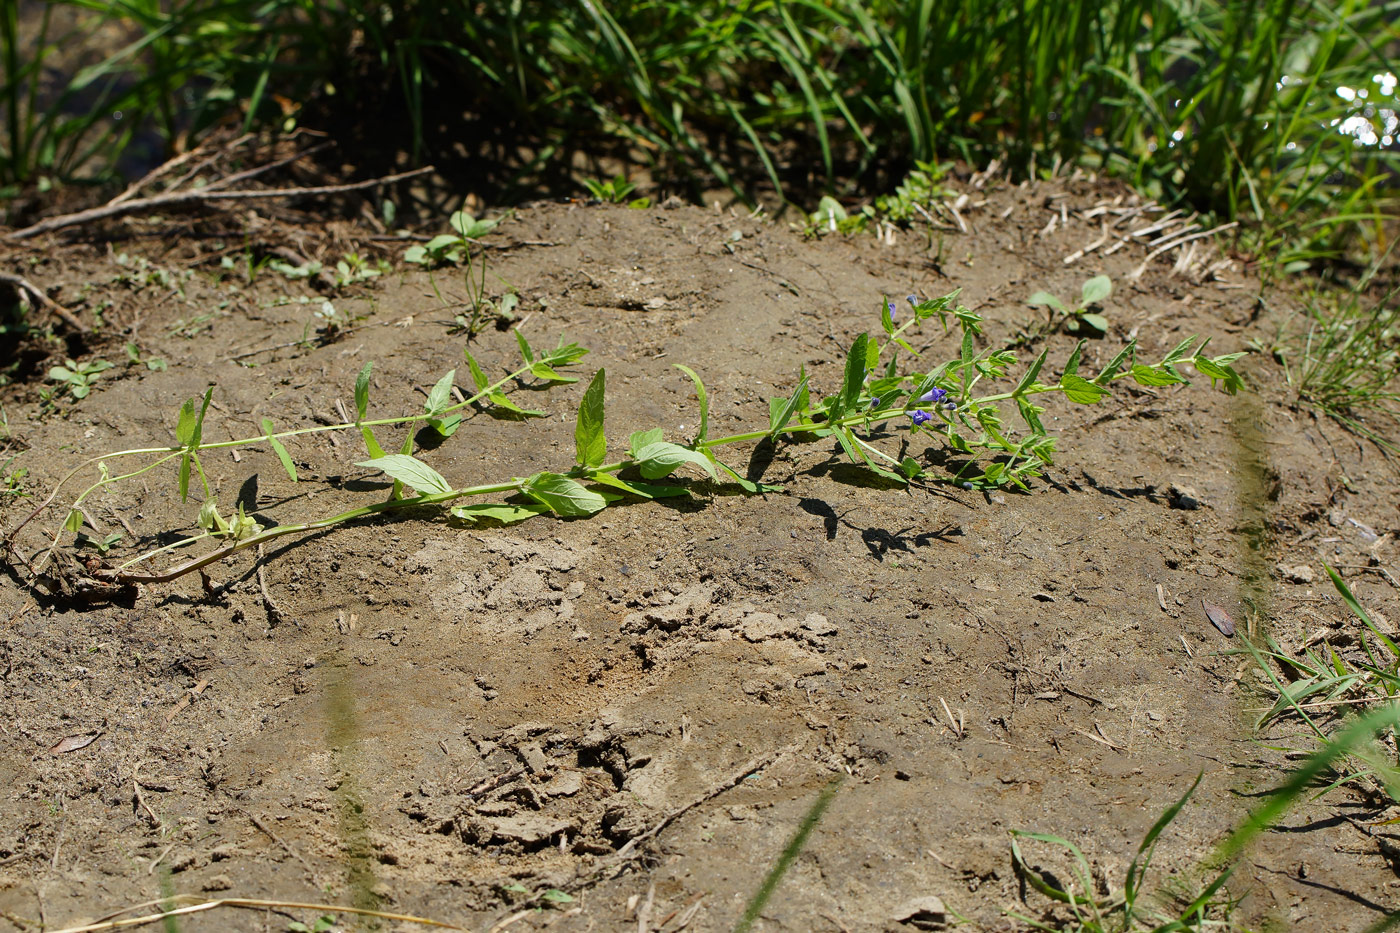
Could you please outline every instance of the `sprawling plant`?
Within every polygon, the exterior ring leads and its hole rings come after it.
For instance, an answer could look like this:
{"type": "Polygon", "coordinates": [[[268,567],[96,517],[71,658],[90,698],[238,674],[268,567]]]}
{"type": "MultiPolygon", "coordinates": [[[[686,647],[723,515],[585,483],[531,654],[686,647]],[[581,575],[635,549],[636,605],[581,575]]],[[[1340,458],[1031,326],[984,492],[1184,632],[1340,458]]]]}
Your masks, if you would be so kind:
{"type": "Polygon", "coordinates": [[[511,523],[549,514],[564,518],[586,517],[630,496],[643,499],[688,495],[691,488],[673,477],[683,466],[704,475],[702,481],[733,483],[750,494],[778,489],[752,481],[720,458],[723,448],[764,439],[778,445],[829,440],[852,461],[895,485],[953,484],[974,491],[1027,486],[1051,462],[1056,443],[1042,423],[1042,396],[1058,394],[1077,404],[1095,404],[1110,395],[1112,383],[1126,379],[1154,388],[1188,383],[1182,367],[1189,367],[1234,394],[1242,384],[1232,364],[1242,353],[1205,357],[1205,343],[1189,337],[1156,363],[1139,362],[1133,340],[1093,377],[1080,371],[1083,340],[1072,350],[1057,379],[1044,382],[1048,350],[1042,352],[1015,378],[1010,371],[1018,359],[1011,350],[978,350],[982,318],[956,303],[957,292],[929,301],[910,295],[906,313],[894,301],[882,300],[879,332],[857,335],[847,354],[842,379],[832,395],[818,395],[805,368],[798,371],[791,394],[770,399],[767,425],[747,432],[711,438],[708,393],[698,373],[676,366],[693,381],[700,408],[697,432],[689,438],[667,439],[659,427],[631,432],[621,456],[605,434],[606,371],[598,369],[585,389],[577,410],[573,464],[485,485],[457,486],[414,451],[417,431],[425,426],[445,439],[457,432],[468,407],[498,408],[524,418],[543,413],[522,408],[508,397],[506,387],[526,378],[564,384],[578,379],[559,370],[580,360],[588,350],[562,340],[548,353],[535,350],[519,327],[515,331],[523,364],[494,382],[468,350],[463,353],[475,392],[462,402],[451,403],[457,370],[448,371],[432,388],[421,414],[369,419],[371,362],[360,373],[354,389],[355,418],[344,423],[281,431],[264,418],[263,435],[206,443],[203,429],[214,389],[186,402],[179,412],[174,445],[112,452],[81,462],[63,480],[33,518],[78,474],[95,468],[98,477],[69,503],[65,521],[31,572],[39,574],[68,531],[89,542],[84,502],[95,493],[163,467],[171,468],[180,499],[187,502],[196,479],[203,498],[193,534],[118,562],[89,560],[85,572],[101,584],[162,583],[277,538],[332,527],[372,515],[413,508],[445,507],[455,519],[471,523],[511,523]],[[300,478],[284,442],[305,435],[336,431],[359,431],[369,457],[355,465],[383,474],[393,486],[387,498],[327,516],[265,528],[242,510],[226,514],[216,500],[201,456],[211,450],[265,445],[273,450],[293,482],[300,478]],[[911,327],[933,318],[962,332],[959,355],[929,367],[905,337],[911,327]],[[151,567],[156,558],[209,540],[218,546],[163,570],[151,567]],[[391,427],[407,429],[397,452],[387,453],[378,435],[391,427]],[[920,458],[911,451],[919,437],[935,443],[920,458]],[[141,459],[139,467],[115,471],[115,463],[141,459]],[[1010,427],[1007,410],[1014,411],[1020,427],[1010,427]]]}

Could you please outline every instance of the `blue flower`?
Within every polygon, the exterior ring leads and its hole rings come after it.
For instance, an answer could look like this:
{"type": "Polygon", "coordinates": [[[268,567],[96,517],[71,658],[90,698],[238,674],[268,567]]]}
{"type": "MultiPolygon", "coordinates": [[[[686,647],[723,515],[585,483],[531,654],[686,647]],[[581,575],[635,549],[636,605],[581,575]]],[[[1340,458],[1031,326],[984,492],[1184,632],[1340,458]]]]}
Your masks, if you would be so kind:
{"type": "Polygon", "coordinates": [[[915,410],[909,413],[913,424],[916,428],[934,420],[932,415],[922,410],[915,410]]]}
{"type": "Polygon", "coordinates": [[[922,403],[932,403],[937,405],[947,411],[951,411],[956,410],[958,406],[956,401],[948,397],[948,391],[941,388],[936,387],[919,397],[918,401],[922,403]]]}
{"type": "Polygon", "coordinates": [[[898,310],[896,304],[892,299],[887,302],[887,308],[892,322],[897,318],[898,310]]]}
{"type": "Polygon", "coordinates": [[[906,299],[911,306],[917,306],[920,302],[916,295],[910,294],[906,299]]]}
{"type": "Polygon", "coordinates": [[[948,394],[946,390],[938,387],[934,387],[919,398],[919,402],[923,403],[927,403],[931,402],[937,404],[943,403],[948,394]]]}

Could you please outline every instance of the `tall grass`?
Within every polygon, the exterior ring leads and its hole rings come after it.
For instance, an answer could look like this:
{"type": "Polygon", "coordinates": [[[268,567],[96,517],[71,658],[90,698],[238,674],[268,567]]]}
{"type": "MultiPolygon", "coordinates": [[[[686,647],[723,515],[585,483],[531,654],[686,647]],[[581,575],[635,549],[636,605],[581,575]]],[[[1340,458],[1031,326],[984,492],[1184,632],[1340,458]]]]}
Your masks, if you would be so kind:
{"type": "Polygon", "coordinates": [[[1381,166],[1393,164],[1395,145],[1360,148],[1336,127],[1370,118],[1381,137],[1394,88],[1387,53],[1397,38],[1395,4],[1353,0],[1022,0],[1017,4],[988,0],[740,0],[556,0],[474,5],[398,0],[28,0],[29,19],[47,21],[55,11],[92,17],[87,29],[125,30],[130,42],[51,88],[42,27],[22,37],[14,3],[6,4],[1,183],[94,164],[81,153],[102,152],[106,166],[134,139],[130,126],[149,127],[169,144],[229,113],[244,123],[285,120],[287,107],[335,98],[366,102],[365,121],[406,113],[405,149],[441,144],[468,114],[512,128],[534,151],[534,169],[567,163],[574,148],[616,140],[698,185],[714,180],[752,197],[764,185],[779,192],[854,191],[895,178],[913,163],[955,154],[979,164],[997,156],[1024,172],[1058,157],[1103,165],[1168,198],[1225,215],[1254,217],[1271,236],[1287,230],[1326,250],[1339,230],[1376,225],[1381,166]],[[109,116],[120,105],[130,123],[116,132],[109,116]],[[102,91],[91,99],[74,96],[100,82],[102,91]],[[85,141],[59,155],[57,141],[85,141]]]}

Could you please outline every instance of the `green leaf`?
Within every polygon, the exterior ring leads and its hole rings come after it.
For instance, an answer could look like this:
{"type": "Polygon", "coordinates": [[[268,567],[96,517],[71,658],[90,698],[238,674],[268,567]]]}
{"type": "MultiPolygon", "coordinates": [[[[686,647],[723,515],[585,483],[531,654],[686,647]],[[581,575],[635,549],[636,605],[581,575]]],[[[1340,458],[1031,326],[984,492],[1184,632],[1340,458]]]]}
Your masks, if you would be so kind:
{"type": "Polygon", "coordinates": [[[1087,307],[1101,302],[1111,294],[1112,284],[1108,276],[1100,275],[1086,281],[1082,286],[1080,307],[1087,307]]]}
{"type": "Polygon", "coordinates": [[[1131,369],[1133,379],[1140,385],[1153,387],[1170,385],[1186,382],[1178,375],[1158,367],[1153,367],[1140,364],[1134,364],[1131,369]]]}
{"type": "Polygon", "coordinates": [[[1093,404],[1110,394],[1108,389],[1075,375],[1066,375],[1062,377],[1061,383],[1065,396],[1076,403],[1085,404],[1093,404]]]}
{"type": "Polygon", "coordinates": [[[699,430],[695,439],[695,444],[702,444],[707,437],[709,414],[709,405],[706,390],[700,377],[690,368],[681,364],[673,364],[675,368],[681,371],[693,381],[695,388],[700,409],[699,420],[699,430]]]}
{"type": "Polygon", "coordinates": [[[886,298],[882,298],[881,303],[881,324],[884,331],[887,335],[893,335],[896,330],[890,310],[890,301],[886,298]]]}
{"type": "Polygon", "coordinates": [[[635,458],[641,473],[647,479],[653,480],[665,477],[682,465],[688,463],[698,466],[706,472],[712,479],[717,480],[717,474],[711,461],[701,452],[663,441],[658,441],[646,445],[635,452],[635,458]]]}
{"type": "Polygon", "coordinates": [[[467,361],[472,378],[478,393],[486,390],[490,383],[484,372],[466,347],[464,345],[464,354],[467,361]]]}
{"type": "Polygon", "coordinates": [[[524,493],[563,517],[574,517],[592,514],[606,507],[606,499],[600,494],[590,490],[571,478],[556,473],[542,472],[530,478],[521,489],[524,493]]]}
{"type": "Polygon", "coordinates": [[[579,381],[577,377],[560,374],[548,364],[543,362],[536,362],[530,365],[530,372],[538,378],[554,382],[567,384],[579,381]]]}
{"type": "Polygon", "coordinates": [[[517,505],[503,503],[469,504],[450,508],[450,513],[453,517],[470,522],[494,521],[503,524],[513,524],[549,512],[548,507],[541,505],[517,505]]]}
{"type": "Polygon", "coordinates": [[[226,521],[219,515],[216,499],[210,498],[203,503],[197,519],[197,526],[208,531],[225,534],[229,531],[226,521]]]}
{"type": "Polygon", "coordinates": [[[67,382],[75,378],[76,373],[64,366],[59,365],[51,368],[49,372],[49,379],[54,381],[67,382]]]}
{"type": "Polygon", "coordinates": [[[660,427],[647,430],[634,432],[629,439],[629,449],[632,459],[638,459],[638,452],[644,448],[663,439],[664,434],[660,427]]]}
{"type": "Polygon", "coordinates": [[[500,222],[500,218],[478,220],[472,215],[464,211],[458,211],[451,215],[449,223],[462,237],[469,239],[478,239],[493,230],[500,222]]]}
{"type": "Polygon", "coordinates": [[[539,410],[531,410],[522,408],[500,391],[492,391],[486,397],[488,402],[493,405],[523,416],[531,416],[536,417],[543,416],[544,412],[539,410]]]}
{"type": "Polygon", "coordinates": [[[594,473],[588,477],[589,481],[619,489],[634,495],[649,499],[654,498],[670,497],[688,495],[689,491],[683,487],[651,484],[626,481],[607,473],[594,473]]]}
{"type": "Polygon", "coordinates": [[[1032,432],[1039,434],[1045,433],[1039,415],[1044,409],[1034,405],[1022,396],[1016,400],[1023,419],[1032,432]]]}
{"type": "Polygon", "coordinates": [[[427,423],[429,427],[436,431],[439,435],[445,438],[453,435],[463,421],[461,413],[455,413],[443,418],[430,418],[427,423]]]}
{"type": "Polygon", "coordinates": [[[428,262],[428,256],[425,247],[421,245],[415,245],[407,248],[404,254],[404,261],[409,263],[422,264],[428,262]]]}
{"type": "Polygon", "coordinates": [[[83,513],[77,509],[71,509],[66,518],[64,524],[64,529],[75,533],[81,531],[85,520],[83,513]]]}
{"type": "Polygon", "coordinates": [[[263,418],[261,422],[267,440],[282,464],[292,482],[296,483],[298,478],[295,466],[286,449],[279,439],[274,436],[274,424],[269,418],[263,418]]]}
{"type": "Polygon", "coordinates": [[[429,254],[436,254],[442,252],[450,247],[457,246],[460,242],[458,237],[450,234],[443,234],[435,237],[424,244],[425,251],[429,254]]]}
{"type": "Polygon", "coordinates": [[[1062,313],[1066,313],[1069,311],[1062,302],[1054,295],[1044,291],[1037,291],[1028,298],[1026,303],[1032,306],[1048,306],[1062,313]]]}
{"type": "Polygon", "coordinates": [[[357,466],[380,470],[398,482],[413,489],[421,494],[446,493],[452,490],[450,484],[433,468],[409,455],[403,454],[392,454],[357,463],[357,466]]]}
{"type": "Polygon", "coordinates": [[[371,373],[373,365],[372,361],[365,364],[358,374],[355,386],[354,395],[358,421],[364,419],[367,411],[371,373]]]}
{"type": "Polygon", "coordinates": [[[788,424],[808,391],[807,377],[803,374],[792,396],[786,399],[775,399],[770,402],[770,437],[776,438],[788,424]]]}
{"type": "Polygon", "coordinates": [[[864,458],[862,453],[858,452],[859,446],[849,428],[841,426],[833,431],[840,445],[853,463],[860,463],[864,458]]]}
{"type": "Polygon", "coordinates": [[[868,364],[867,348],[869,343],[869,336],[863,332],[854,341],[848,355],[842,387],[829,411],[829,418],[834,421],[846,413],[856,408],[863,387],[868,364]]]}
{"type": "Polygon", "coordinates": [[[1019,381],[1012,394],[1014,396],[1020,396],[1033,385],[1043,366],[1048,354],[1048,346],[1036,359],[1019,381]]]}
{"type": "Polygon", "coordinates": [[[569,903],[574,901],[573,897],[562,890],[554,889],[549,889],[541,895],[541,899],[554,903],[569,903]]]}
{"type": "Polygon", "coordinates": [[[1195,334],[1181,341],[1164,359],[1162,363],[1169,364],[1183,358],[1197,338],[1195,334]]]}
{"type": "Polygon", "coordinates": [[[528,365],[533,365],[535,361],[534,353],[523,333],[517,327],[513,332],[517,340],[524,362],[528,365]]]}
{"type": "Polygon", "coordinates": [[[975,349],[973,339],[973,330],[969,328],[964,328],[961,346],[961,362],[965,365],[971,364],[976,357],[975,349]]]}
{"type": "Polygon", "coordinates": [[[576,450],[576,462],[582,467],[594,467],[603,463],[607,447],[604,429],[605,405],[605,369],[599,369],[586,389],[579,405],[575,430],[576,450]]]}
{"type": "Polygon", "coordinates": [[[184,403],[179,411],[176,432],[177,439],[182,447],[189,447],[194,436],[194,427],[197,419],[198,405],[198,399],[191,398],[184,403]]]}
{"type": "Polygon", "coordinates": [[[1217,380],[1223,380],[1225,391],[1233,396],[1242,387],[1243,383],[1237,372],[1227,365],[1223,366],[1212,360],[1197,356],[1192,362],[1197,370],[1211,379],[1213,387],[1217,380]]]}
{"type": "Polygon", "coordinates": [[[1108,383],[1121,370],[1125,363],[1131,360],[1135,351],[1137,339],[1133,338],[1128,343],[1092,381],[1097,384],[1103,385],[1108,383]]]}
{"type": "Polygon", "coordinates": [[[1102,334],[1107,332],[1108,322],[1102,315],[1095,313],[1084,313],[1079,316],[1078,320],[1102,334]]]}
{"type": "Polygon", "coordinates": [[[1063,374],[1067,377],[1076,375],[1082,351],[1087,341],[1082,338],[1075,347],[1065,365],[1063,374]]]}
{"type": "Polygon", "coordinates": [[[425,413],[436,414],[447,408],[451,398],[451,391],[455,378],[455,369],[448,371],[434,386],[430,392],[425,403],[425,413]]]}

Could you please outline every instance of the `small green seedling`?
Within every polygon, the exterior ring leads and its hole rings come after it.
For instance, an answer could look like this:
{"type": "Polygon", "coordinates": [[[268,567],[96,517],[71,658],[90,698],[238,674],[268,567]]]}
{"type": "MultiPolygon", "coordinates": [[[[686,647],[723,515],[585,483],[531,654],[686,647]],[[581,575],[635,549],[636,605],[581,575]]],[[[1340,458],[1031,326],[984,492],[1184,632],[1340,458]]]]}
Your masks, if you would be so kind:
{"type": "Polygon", "coordinates": [[[165,371],[168,367],[167,362],[162,358],[143,357],[137,344],[129,342],[125,344],[125,349],[130,365],[144,365],[147,370],[153,372],[165,371]]]}
{"type": "Polygon", "coordinates": [[[1058,316],[1058,322],[1070,322],[1072,330],[1079,332],[1088,330],[1101,335],[1106,334],[1108,322],[1101,314],[1089,311],[1091,307],[1099,306],[1111,294],[1112,288],[1110,277],[1099,275],[1086,281],[1081,288],[1081,296],[1077,306],[1070,308],[1054,295],[1044,291],[1037,291],[1026,300],[1029,305],[1050,307],[1058,316]]]}
{"type": "Polygon", "coordinates": [[[287,928],[288,933],[325,933],[335,928],[336,920],[335,915],[321,915],[313,924],[309,925],[299,921],[292,921],[288,923],[287,928]]]}
{"type": "Polygon", "coordinates": [[[336,287],[343,288],[349,285],[365,282],[381,276],[391,268],[386,261],[379,260],[371,266],[370,261],[354,253],[349,253],[336,263],[335,270],[336,287]]]}
{"type": "Polygon", "coordinates": [[[450,224],[456,232],[437,236],[423,244],[410,247],[405,251],[404,261],[433,267],[470,261],[470,245],[485,236],[500,223],[500,218],[481,220],[464,211],[458,211],[451,216],[450,224]]]}
{"type": "MultiPolygon", "coordinates": [[[[595,179],[585,179],[583,183],[595,199],[609,203],[618,204],[624,203],[629,195],[636,189],[636,185],[627,181],[624,176],[618,175],[613,180],[605,182],[595,179]]],[[[638,199],[629,205],[633,207],[649,206],[649,199],[638,199]],[[642,201],[647,201],[645,205],[638,203],[642,201]]]]}
{"type": "Polygon", "coordinates": [[[67,391],[74,400],[81,400],[89,394],[92,386],[102,373],[112,368],[114,364],[101,359],[79,364],[68,358],[63,365],[52,367],[49,372],[49,379],[67,386],[67,391]]]}
{"type": "Polygon", "coordinates": [[[10,469],[18,455],[14,455],[7,460],[0,469],[4,476],[0,478],[0,496],[7,495],[13,495],[19,497],[26,497],[30,495],[24,490],[22,485],[25,478],[28,474],[28,469],[23,467],[10,469]]]}
{"type": "Polygon", "coordinates": [[[115,545],[120,542],[123,537],[122,532],[116,532],[100,537],[96,537],[83,533],[78,533],[75,539],[75,544],[79,547],[93,549],[104,555],[115,545]]]}

